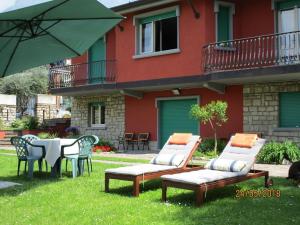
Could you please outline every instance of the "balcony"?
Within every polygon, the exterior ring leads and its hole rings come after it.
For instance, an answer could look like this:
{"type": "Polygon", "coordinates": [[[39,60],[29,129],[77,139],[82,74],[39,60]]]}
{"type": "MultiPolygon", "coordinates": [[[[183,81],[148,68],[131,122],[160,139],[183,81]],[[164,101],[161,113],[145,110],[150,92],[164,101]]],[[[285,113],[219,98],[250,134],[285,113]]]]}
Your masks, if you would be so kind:
{"type": "Polygon", "coordinates": [[[282,33],[239,39],[228,41],[209,44],[203,47],[203,68],[205,73],[209,73],[257,68],[300,64],[300,31],[295,31],[297,32],[282,33]]]}
{"type": "Polygon", "coordinates": [[[50,89],[68,88],[98,84],[109,84],[116,83],[116,70],[115,66],[116,62],[115,60],[103,60],[99,61],[91,62],[87,63],[62,66],[58,66],[50,68],[49,75],[49,85],[50,89]]]}

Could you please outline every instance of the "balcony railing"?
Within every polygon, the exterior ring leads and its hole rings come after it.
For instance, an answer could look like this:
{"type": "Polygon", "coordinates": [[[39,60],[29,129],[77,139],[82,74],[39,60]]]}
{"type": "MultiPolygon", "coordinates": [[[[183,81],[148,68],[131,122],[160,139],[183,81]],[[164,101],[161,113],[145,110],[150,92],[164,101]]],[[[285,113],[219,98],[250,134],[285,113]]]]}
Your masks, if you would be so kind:
{"type": "Polygon", "coordinates": [[[300,63],[300,31],[294,31],[296,32],[282,33],[246,38],[209,44],[203,47],[203,65],[205,73],[223,71],[238,70],[271,66],[298,64],[300,63]]]}
{"type": "Polygon", "coordinates": [[[116,81],[116,73],[115,64],[116,64],[115,60],[103,60],[99,61],[91,62],[87,63],[62,66],[58,66],[50,68],[49,79],[49,85],[50,89],[63,88],[81,86],[94,84],[98,84],[115,83],[116,81]]]}

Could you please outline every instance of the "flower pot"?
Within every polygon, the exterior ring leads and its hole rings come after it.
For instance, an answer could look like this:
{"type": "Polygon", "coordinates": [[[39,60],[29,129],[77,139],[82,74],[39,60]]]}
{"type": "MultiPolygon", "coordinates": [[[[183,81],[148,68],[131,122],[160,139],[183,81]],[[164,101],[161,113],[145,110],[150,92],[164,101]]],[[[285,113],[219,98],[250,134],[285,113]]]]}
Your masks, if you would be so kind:
{"type": "Polygon", "coordinates": [[[5,137],[5,131],[0,131],[0,139],[4,139],[5,137]]]}

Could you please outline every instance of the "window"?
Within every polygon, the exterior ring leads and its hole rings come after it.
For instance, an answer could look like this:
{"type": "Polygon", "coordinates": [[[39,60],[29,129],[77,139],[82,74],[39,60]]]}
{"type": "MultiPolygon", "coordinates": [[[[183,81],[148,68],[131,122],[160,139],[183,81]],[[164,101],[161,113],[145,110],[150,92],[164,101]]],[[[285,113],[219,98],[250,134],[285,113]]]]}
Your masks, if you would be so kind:
{"type": "Polygon", "coordinates": [[[145,15],[140,15],[136,17],[134,22],[138,24],[137,29],[137,41],[138,39],[137,48],[137,55],[145,54],[149,54],[158,52],[162,52],[170,50],[175,50],[179,48],[178,43],[178,8],[175,10],[173,6],[172,9],[168,11],[164,12],[156,13],[149,16],[149,14],[145,15]]]}
{"type": "Polygon", "coordinates": [[[104,127],[105,125],[105,108],[104,104],[100,103],[92,103],[90,104],[89,105],[89,121],[90,127],[104,127]]]}
{"type": "Polygon", "coordinates": [[[218,42],[227,41],[233,39],[233,16],[235,12],[235,7],[233,3],[224,2],[218,1],[215,2],[216,23],[216,41],[218,42]]]}
{"type": "Polygon", "coordinates": [[[280,127],[286,127],[293,128],[297,127],[300,128],[300,92],[290,92],[286,93],[280,93],[279,97],[280,103],[279,108],[280,106],[280,119],[279,123],[280,127]]]}
{"type": "Polygon", "coordinates": [[[288,33],[293,32],[300,30],[300,0],[291,0],[289,1],[283,1],[277,2],[277,29],[279,33],[286,33],[279,36],[278,44],[279,48],[279,52],[281,59],[283,63],[288,63],[299,62],[300,42],[299,35],[296,33],[288,33]]]}

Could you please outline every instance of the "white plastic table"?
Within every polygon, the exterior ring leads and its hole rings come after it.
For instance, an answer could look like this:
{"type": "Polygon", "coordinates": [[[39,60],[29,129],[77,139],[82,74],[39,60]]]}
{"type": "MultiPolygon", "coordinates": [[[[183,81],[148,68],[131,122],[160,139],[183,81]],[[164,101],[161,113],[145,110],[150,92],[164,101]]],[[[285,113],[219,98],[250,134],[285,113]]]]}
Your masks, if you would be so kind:
{"type": "MultiPolygon", "coordinates": [[[[68,145],[73,143],[77,139],[63,139],[57,138],[55,139],[45,139],[35,140],[31,142],[35,145],[40,145],[45,146],[46,155],[45,156],[45,160],[54,168],[55,164],[60,157],[61,155],[61,146],[64,145],[68,145]]],[[[65,148],[64,153],[69,154],[77,154],[79,151],[79,147],[77,143],[73,146],[65,148]]],[[[41,148],[34,148],[33,146],[33,148],[29,150],[32,155],[41,156],[42,156],[42,152],[41,148]]]]}

